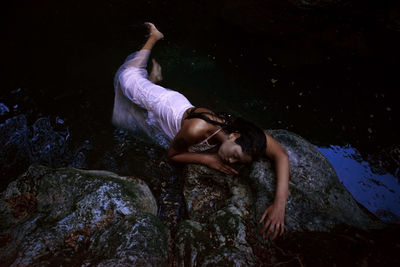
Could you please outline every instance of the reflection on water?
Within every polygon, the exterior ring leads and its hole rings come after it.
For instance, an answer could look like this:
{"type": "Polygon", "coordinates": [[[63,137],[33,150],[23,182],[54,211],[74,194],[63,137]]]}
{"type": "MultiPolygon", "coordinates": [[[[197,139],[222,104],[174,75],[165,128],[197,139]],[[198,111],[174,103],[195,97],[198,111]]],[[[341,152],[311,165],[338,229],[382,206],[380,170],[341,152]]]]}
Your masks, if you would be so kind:
{"type": "Polygon", "coordinates": [[[400,187],[399,180],[394,176],[390,174],[374,174],[367,162],[362,160],[360,153],[355,149],[348,145],[344,147],[337,146],[323,147],[316,147],[330,162],[336,171],[340,180],[353,196],[355,200],[364,206],[382,220],[387,222],[400,223],[400,187]]]}

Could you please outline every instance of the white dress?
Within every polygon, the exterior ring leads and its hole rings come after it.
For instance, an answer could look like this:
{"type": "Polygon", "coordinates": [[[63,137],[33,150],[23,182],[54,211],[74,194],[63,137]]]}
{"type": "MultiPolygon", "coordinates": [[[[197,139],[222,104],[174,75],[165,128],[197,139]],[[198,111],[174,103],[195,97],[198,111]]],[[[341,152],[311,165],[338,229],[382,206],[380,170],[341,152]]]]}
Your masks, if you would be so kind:
{"type": "Polygon", "coordinates": [[[114,81],[115,97],[112,121],[115,126],[128,129],[134,132],[144,132],[154,141],[163,147],[167,148],[181,127],[182,116],[187,109],[193,107],[186,97],[175,91],[157,85],[148,80],[148,74],[146,68],[148,59],[150,54],[150,50],[141,50],[127,57],[124,64],[120,67],[115,76],[114,81]]]}

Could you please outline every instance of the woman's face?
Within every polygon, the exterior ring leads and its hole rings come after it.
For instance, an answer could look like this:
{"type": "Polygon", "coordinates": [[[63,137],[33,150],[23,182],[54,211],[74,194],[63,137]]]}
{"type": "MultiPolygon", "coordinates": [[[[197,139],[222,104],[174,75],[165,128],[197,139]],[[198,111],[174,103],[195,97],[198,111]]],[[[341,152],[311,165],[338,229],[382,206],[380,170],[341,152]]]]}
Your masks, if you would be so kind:
{"type": "Polygon", "coordinates": [[[235,133],[229,135],[228,139],[223,142],[220,147],[218,151],[218,154],[223,161],[227,163],[234,163],[238,162],[245,163],[250,163],[252,160],[251,156],[243,152],[241,146],[234,142],[240,135],[235,133]]]}

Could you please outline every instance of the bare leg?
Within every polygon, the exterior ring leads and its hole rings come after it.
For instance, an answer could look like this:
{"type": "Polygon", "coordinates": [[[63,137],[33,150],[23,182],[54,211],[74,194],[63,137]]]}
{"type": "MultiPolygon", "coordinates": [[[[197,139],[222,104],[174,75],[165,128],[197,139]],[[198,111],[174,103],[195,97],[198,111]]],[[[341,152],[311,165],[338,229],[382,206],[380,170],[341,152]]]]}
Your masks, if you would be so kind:
{"type": "Polygon", "coordinates": [[[151,23],[147,22],[144,24],[148,27],[149,31],[149,36],[146,42],[139,52],[138,51],[135,57],[131,61],[127,63],[125,67],[133,67],[146,68],[148,59],[151,51],[154,46],[157,42],[159,40],[163,38],[165,36],[151,23]]]}
{"type": "Polygon", "coordinates": [[[157,83],[163,80],[162,74],[161,67],[158,62],[154,59],[152,59],[152,68],[149,76],[149,80],[154,83],[157,83]]]}
{"type": "Polygon", "coordinates": [[[152,49],[157,42],[159,40],[163,38],[164,36],[155,26],[153,23],[147,22],[145,24],[149,29],[149,35],[148,39],[142,48],[142,50],[152,50],[152,49]]]}
{"type": "MultiPolygon", "coordinates": [[[[154,46],[158,40],[162,39],[164,36],[155,26],[154,24],[148,22],[144,24],[149,28],[149,37],[142,49],[143,50],[151,50],[154,46]]],[[[152,59],[152,68],[148,79],[154,83],[160,82],[162,79],[161,67],[155,59],[152,59]]]]}

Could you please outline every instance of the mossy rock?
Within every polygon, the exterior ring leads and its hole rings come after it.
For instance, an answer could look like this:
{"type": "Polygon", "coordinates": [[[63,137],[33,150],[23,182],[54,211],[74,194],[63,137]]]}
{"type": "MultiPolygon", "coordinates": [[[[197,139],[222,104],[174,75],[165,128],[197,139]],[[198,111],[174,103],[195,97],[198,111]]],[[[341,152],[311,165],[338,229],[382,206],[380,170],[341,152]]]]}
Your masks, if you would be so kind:
{"type": "Polygon", "coordinates": [[[127,266],[137,265],[154,266],[166,265],[168,256],[168,241],[169,233],[156,216],[157,212],[157,207],[155,199],[147,185],[139,179],[132,177],[122,177],[110,172],[102,171],[87,171],[70,168],[53,169],[33,164],[24,174],[10,184],[1,195],[0,205],[1,219],[0,234],[2,238],[2,248],[0,256],[2,262],[19,266],[42,265],[75,265],[90,264],[127,266]]]}

